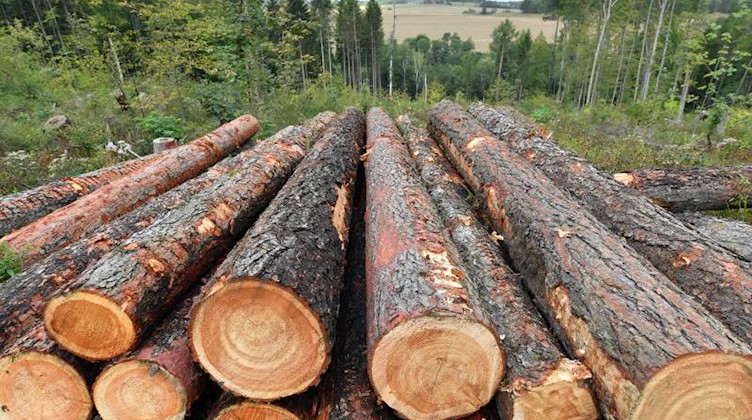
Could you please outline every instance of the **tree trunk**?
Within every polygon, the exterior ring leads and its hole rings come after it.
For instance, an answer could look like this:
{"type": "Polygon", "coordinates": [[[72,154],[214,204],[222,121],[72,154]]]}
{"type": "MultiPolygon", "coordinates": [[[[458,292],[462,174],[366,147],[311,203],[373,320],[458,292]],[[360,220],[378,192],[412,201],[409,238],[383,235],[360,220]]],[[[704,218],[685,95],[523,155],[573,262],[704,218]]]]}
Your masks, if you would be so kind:
{"type": "Polygon", "coordinates": [[[691,71],[688,67],[684,73],[684,81],[682,85],[682,90],[680,96],[679,108],[676,119],[677,123],[684,121],[684,116],[687,99],[688,98],[689,86],[691,79],[691,71]]]}
{"type": "Polygon", "coordinates": [[[642,101],[647,100],[647,96],[649,91],[656,51],[658,46],[658,41],[660,37],[663,21],[668,3],[668,0],[661,0],[659,16],[654,36],[652,48],[649,50],[648,61],[645,70],[643,80],[641,97],[642,101]]]}
{"type": "Polygon", "coordinates": [[[571,354],[577,355],[592,371],[601,408],[606,416],[617,418],[664,418],[676,412],[703,412],[714,418],[732,412],[743,413],[752,409],[752,391],[740,398],[736,392],[739,380],[749,384],[752,378],[741,366],[752,366],[749,347],[671,282],[649,265],[619,238],[610,232],[569,196],[452,102],[443,101],[429,112],[429,128],[477,194],[483,197],[483,205],[498,232],[503,235],[513,260],[550,323],[571,354]]]}
{"type": "Polygon", "coordinates": [[[627,25],[623,25],[620,41],[620,51],[616,78],[612,94],[611,101],[612,106],[616,103],[617,93],[619,92],[623,63],[624,59],[625,45],[627,25]]]}
{"type": "Polygon", "coordinates": [[[262,420],[304,420],[315,419],[317,414],[318,395],[315,388],[307,392],[269,403],[258,402],[234,396],[228,392],[223,393],[216,401],[209,415],[209,419],[214,420],[262,420]]]}
{"type": "Polygon", "coordinates": [[[676,4],[676,0],[672,0],[672,4],[669,18],[668,27],[665,34],[664,43],[662,51],[661,58],[656,78],[656,82],[654,90],[654,96],[657,100],[661,80],[665,64],[666,56],[671,34],[673,27],[672,27],[675,8],[676,4]]]}
{"type": "Polygon", "coordinates": [[[714,217],[698,213],[681,213],[676,215],[680,220],[717,243],[721,246],[734,253],[744,260],[752,262],[752,227],[750,224],[730,219],[714,217]]]}
{"type": "Polygon", "coordinates": [[[194,197],[184,206],[161,216],[156,222],[118,246],[88,269],[74,282],[66,287],[66,294],[52,299],[45,309],[44,318],[47,331],[65,349],[88,360],[108,360],[132,349],[136,344],[140,335],[157,321],[162,313],[208,269],[215,260],[226,252],[283,185],[305,154],[304,149],[309,133],[301,127],[289,127],[276,134],[273,141],[276,146],[245,161],[237,168],[194,197]],[[98,329],[91,331],[91,325],[99,325],[98,329]]]}
{"type": "Polygon", "coordinates": [[[600,53],[605,43],[605,37],[607,30],[607,28],[610,18],[612,6],[619,0],[602,0],[602,8],[601,25],[598,40],[594,54],[592,67],[586,97],[586,104],[591,104],[596,95],[595,90],[597,70],[598,70],[600,53]]]}
{"type": "Polygon", "coordinates": [[[642,77],[642,69],[644,56],[647,47],[648,31],[650,25],[650,21],[654,0],[650,0],[650,1],[643,31],[643,40],[641,48],[636,77],[634,89],[633,102],[637,101],[639,90],[640,92],[640,81],[642,77]]]}
{"type": "Polygon", "coordinates": [[[365,164],[368,193],[366,215],[366,268],[368,299],[367,311],[370,379],[378,396],[404,418],[427,419],[459,417],[476,411],[493,397],[504,372],[504,358],[498,339],[485,312],[478,287],[462,268],[456,248],[447,237],[439,216],[413,168],[398,130],[387,114],[378,107],[368,113],[368,157],[365,164]]]}
{"type": "Polygon", "coordinates": [[[711,241],[688,228],[669,213],[652,204],[649,200],[622,186],[607,174],[598,170],[582,158],[541,137],[529,137],[524,130],[516,131],[513,124],[498,124],[506,118],[488,108],[475,112],[479,119],[523,157],[540,169],[559,186],[574,195],[583,206],[615,233],[624,237],[632,248],[648,260],[686,293],[694,298],[742,339],[752,342],[752,313],[746,309],[752,307],[752,265],[741,260],[711,241]]]}
{"type": "Polygon", "coordinates": [[[143,168],[105,186],[65,207],[59,209],[36,221],[1,238],[0,242],[5,242],[17,252],[24,252],[26,266],[76,240],[96,228],[137,207],[146,201],[197,175],[213,164],[233,151],[259,130],[259,123],[252,115],[246,115],[222,126],[216,130],[186,145],[162,155],[158,160],[143,168]]]}
{"type": "Polygon", "coordinates": [[[505,419],[546,418],[567,418],[596,419],[598,413],[586,380],[592,376],[586,367],[564,355],[524,288],[521,281],[504,262],[499,247],[475,216],[475,212],[464,198],[467,192],[461,177],[446,159],[433,139],[423,130],[418,130],[404,119],[400,119],[400,125],[417,166],[422,180],[438,209],[446,228],[457,247],[470,277],[474,279],[508,356],[507,365],[508,371],[496,400],[505,419]]]}
{"type": "Polygon", "coordinates": [[[348,107],[314,147],[251,229],[227,257],[209,283],[206,294],[193,310],[190,330],[191,344],[195,357],[209,374],[227,390],[251,399],[268,401],[299,393],[316,384],[329,363],[334,333],[344,266],[353,187],[365,130],[362,112],[348,107]],[[260,325],[264,328],[246,328],[251,325],[260,325]],[[230,341],[219,337],[234,337],[230,341]]]}
{"type": "Polygon", "coordinates": [[[630,187],[649,198],[657,205],[675,213],[691,211],[722,210],[739,207],[752,195],[752,166],[710,168],[700,167],[670,170],[670,169],[637,170],[632,172],[615,174],[614,178],[621,183],[630,187]]]}
{"type": "Polygon", "coordinates": [[[155,162],[161,156],[151,155],[140,159],[131,160],[74,177],[70,177],[43,185],[33,189],[6,196],[0,199],[0,235],[6,235],[14,230],[24,226],[45,215],[76,200],[80,197],[90,193],[103,186],[155,162]]]}

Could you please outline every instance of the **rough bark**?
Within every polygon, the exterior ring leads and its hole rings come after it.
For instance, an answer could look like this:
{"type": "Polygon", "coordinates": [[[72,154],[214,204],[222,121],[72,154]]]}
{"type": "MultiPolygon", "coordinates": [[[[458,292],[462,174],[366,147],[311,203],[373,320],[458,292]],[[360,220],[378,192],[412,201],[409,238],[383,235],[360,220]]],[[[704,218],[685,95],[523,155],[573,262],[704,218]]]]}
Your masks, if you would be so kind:
{"type": "Polygon", "coordinates": [[[60,248],[76,240],[96,228],[137,207],[152,198],[194,177],[230,153],[259,130],[259,123],[252,115],[245,115],[184,146],[171,151],[145,167],[106,185],[72,203],[49,214],[1,238],[0,242],[6,242],[14,251],[24,254],[24,264],[27,266],[60,248]]]}
{"type": "Polygon", "coordinates": [[[556,184],[574,195],[582,206],[613,231],[627,239],[629,245],[633,248],[688,294],[692,296],[741,338],[752,344],[752,311],[747,310],[752,306],[752,265],[724,249],[706,237],[689,228],[667,212],[654,205],[648,200],[616,182],[607,174],[600,171],[583,159],[550,141],[538,136],[528,136],[525,131],[515,131],[514,121],[480,104],[472,109],[481,122],[485,123],[517,153],[542,171],[556,184]]]}
{"type": "Polygon", "coordinates": [[[77,176],[56,181],[25,191],[3,197],[0,201],[0,235],[5,235],[76,200],[80,197],[90,193],[105,185],[154,162],[162,156],[150,155],[143,158],[126,161],[119,164],[77,176]]]}
{"type": "Polygon", "coordinates": [[[752,376],[741,367],[751,365],[750,348],[697,303],[636,254],[623,240],[610,232],[591,215],[541,173],[453,103],[444,100],[429,112],[429,129],[476,193],[484,195],[484,208],[491,216],[494,226],[504,237],[514,262],[558,337],[570,353],[581,359],[592,371],[600,404],[605,416],[613,418],[641,417],[662,418],[668,408],[684,413],[700,410],[710,416],[721,415],[721,405],[735,413],[745,412],[752,408],[752,376]],[[680,382],[687,377],[695,378],[689,389],[680,382]],[[733,390],[740,386],[745,389],[737,400],[733,390]]]}
{"type": "Polygon", "coordinates": [[[724,248],[734,253],[744,260],[752,262],[752,225],[739,221],[715,217],[697,213],[681,213],[676,215],[677,218],[701,234],[711,239],[724,248]]]}
{"type": "Polygon", "coordinates": [[[734,201],[748,199],[752,193],[752,166],[742,166],[738,167],[710,168],[691,168],[671,170],[656,169],[652,170],[638,170],[627,173],[615,174],[614,178],[621,183],[650,198],[655,204],[672,212],[677,212],[715,210],[722,210],[740,206],[734,201]]]}
{"type": "Polygon", "coordinates": [[[496,335],[484,310],[477,286],[461,266],[457,250],[446,235],[440,218],[411,163],[410,158],[395,124],[383,110],[374,107],[368,114],[368,149],[365,166],[368,194],[366,212],[366,267],[368,303],[367,312],[370,379],[378,396],[404,418],[433,419],[456,417],[472,413],[488,402],[495,393],[504,371],[504,357],[496,335]]]}
{"type": "Polygon", "coordinates": [[[194,309],[190,326],[191,346],[195,357],[209,374],[227,390],[244,397],[267,401],[299,393],[316,384],[329,363],[329,356],[333,342],[344,265],[353,189],[365,129],[363,113],[348,107],[314,147],[259,219],[228,256],[210,282],[205,296],[194,309]],[[247,328],[246,325],[263,325],[265,328],[247,328]],[[218,337],[232,337],[221,341],[218,337]]]}
{"type": "Polygon", "coordinates": [[[252,149],[257,152],[242,162],[241,166],[219,178],[212,186],[195,196],[185,205],[161,216],[153,224],[137,233],[110,252],[89,268],[74,282],[65,287],[65,294],[50,300],[44,312],[45,325],[51,336],[67,350],[89,360],[108,360],[133,348],[142,332],[152,326],[179,295],[186,291],[212,264],[230,248],[282,186],[303,157],[309,131],[293,125],[277,133],[270,150],[252,149]]]}
{"type": "Polygon", "coordinates": [[[586,380],[592,375],[580,362],[567,358],[531,300],[520,279],[505,263],[498,246],[475,216],[473,210],[458,192],[465,190],[462,178],[446,159],[436,143],[425,130],[420,130],[402,117],[399,122],[424,184],[437,207],[447,230],[458,249],[470,276],[476,281],[480,293],[507,354],[507,372],[496,400],[505,419],[544,418],[570,418],[594,419],[599,416],[586,380]]]}

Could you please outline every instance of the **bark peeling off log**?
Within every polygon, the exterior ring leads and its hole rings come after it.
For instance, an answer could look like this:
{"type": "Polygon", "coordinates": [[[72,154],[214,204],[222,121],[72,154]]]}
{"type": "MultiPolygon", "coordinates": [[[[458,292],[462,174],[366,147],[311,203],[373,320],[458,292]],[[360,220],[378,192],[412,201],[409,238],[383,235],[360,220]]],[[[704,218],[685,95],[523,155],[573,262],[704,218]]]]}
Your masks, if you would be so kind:
{"type": "Polygon", "coordinates": [[[516,130],[513,119],[481,104],[472,106],[472,112],[509,146],[548,176],[556,184],[574,195],[581,204],[611,230],[627,239],[629,245],[644,257],[684,291],[706,307],[714,316],[723,322],[737,335],[752,344],[752,278],[752,264],[727,251],[710,239],[689,228],[669,213],[655,206],[645,198],[621,185],[580,157],[548,140],[538,136],[528,136],[524,130],[516,130]]]}
{"type": "Polygon", "coordinates": [[[368,151],[365,165],[368,192],[366,215],[366,265],[368,304],[369,374],[378,396],[401,415],[410,418],[442,418],[457,417],[474,412],[489,401],[497,388],[504,371],[504,358],[496,335],[483,309],[477,288],[461,267],[456,249],[446,236],[438,215],[410,163],[410,159],[396,126],[382,109],[375,108],[368,112],[368,151]]]}
{"type": "Polygon", "coordinates": [[[664,409],[695,410],[711,417],[752,411],[752,370],[743,371],[752,364],[752,349],[634,252],[545,177],[452,102],[443,101],[429,112],[429,129],[477,192],[484,194],[486,209],[490,214],[496,228],[502,231],[514,261],[538,301],[546,304],[542,308],[555,331],[570,352],[582,360],[592,371],[598,396],[605,415],[615,418],[628,418],[634,412],[639,412],[641,418],[653,418],[650,413],[664,413],[664,409]],[[665,375],[660,373],[681,365],[684,372],[665,375]]]}
{"type": "Polygon", "coordinates": [[[711,239],[724,248],[734,253],[746,261],[752,262],[752,225],[739,221],[721,218],[705,215],[698,213],[682,213],[676,215],[677,218],[701,234],[711,239]]]}
{"type": "Polygon", "coordinates": [[[227,390],[249,398],[267,401],[299,393],[316,384],[328,365],[333,341],[345,260],[346,241],[351,212],[352,192],[365,130],[363,113],[348,107],[315,145],[252,228],[230,253],[206,288],[205,296],[193,310],[190,329],[191,345],[195,357],[209,374],[227,390]]]}

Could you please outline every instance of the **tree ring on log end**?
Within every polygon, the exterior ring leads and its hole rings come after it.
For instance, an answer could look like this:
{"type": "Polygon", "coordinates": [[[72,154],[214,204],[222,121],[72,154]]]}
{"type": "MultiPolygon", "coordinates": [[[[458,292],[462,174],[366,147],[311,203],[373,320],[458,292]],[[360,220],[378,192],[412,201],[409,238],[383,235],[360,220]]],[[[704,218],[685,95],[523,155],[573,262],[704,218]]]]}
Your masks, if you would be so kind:
{"type": "Polygon", "coordinates": [[[474,412],[489,402],[496,392],[504,370],[504,356],[493,332],[482,324],[461,318],[449,316],[423,316],[405,321],[392,329],[378,341],[374,347],[369,365],[369,375],[379,398],[405,418],[418,419],[436,419],[460,417],[474,412]]]}
{"type": "Polygon", "coordinates": [[[317,314],[291,290],[276,283],[250,278],[231,282],[201,301],[194,310],[190,326],[191,344],[195,357],[206,371],[227,390],[254,400],[269,401],[299,393],[316,384],[328,363],[328,347],[326,333],[317,314]]]}
{"type": "Polygon", "coordinates": [[[104,297],[92,292],[78,291],[52,299],[45,310],[44,317],[45,328],[51,337],[62,347],[72,353],[88,360],[108,360],[124,353],[132,348],[137,340],[135,326],[130,318],[119,305],[104,297]]]}
{"type": "Polygon", "coordinates": [[[147,419],[159,419],[163,420],[184,419],[187,409],[187,398],[185,390],[179,380],[173,375],[154,362],[141,360],[129,360],[112,366],[104,370],[99,376],[94,384],[92,394],[95,406],[103,419],[134,420],[147,419]]]}
{"type": "Polygon", "coordinates": [[[505,412],[504,408],[511,408],[512,413],[505,413],[503,418],[532,420],[567,419],[596,420],[598,411],[591,392],[584,384],[580,384],[576,381],[558,381],[533,388],[512,396],[512,391],[499,393],[499,406],[500,412],[505,412]]]}
{"type": "Polygon", "coordinates": [[[260,419],[269,420],[299,420],[298,416],[279,406],[249,402],[241,402],[243,403],[234,404],[221,410],[217,415],[213,417],[213,420],[256,420],[260,419]]]}
{"type": "Polygon", "coordinates": [[[87,383],[73,367],[56,356],[32,351],[8,354],[0,359],[0,418],[21,420],[47,418],[59,420],[87,419],[91,416],[92,404],[87,383]]]}
{"type": "Polygon", "coordinates": [[[653,375],[644,388],[641,397],[631,417],[633,419],[717,419],[734,420],[749,419],[752,412],[752,356],[715,352],[680,356],[653,375]]]}

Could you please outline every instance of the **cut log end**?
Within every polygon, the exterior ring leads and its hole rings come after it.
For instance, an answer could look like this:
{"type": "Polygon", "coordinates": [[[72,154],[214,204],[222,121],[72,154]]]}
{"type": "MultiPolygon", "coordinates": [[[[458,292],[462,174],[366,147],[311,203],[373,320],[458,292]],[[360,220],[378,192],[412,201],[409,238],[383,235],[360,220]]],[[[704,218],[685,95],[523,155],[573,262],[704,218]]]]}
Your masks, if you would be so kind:
{"type": "Polygon", "coordinates": [[[234,281],[203,300],[194,310],[190,328],[192,350],[196,358],[208,373],[227,390],[254,400],[268,401],[299,393],[316,384],[328,364],[328,340],[322,324],[315,312],[289,289],[272,282],[249,278],[242,280],[234,281]]]}
{"type": "Polygon", "coordinates": [[[632,415],[632,419],[689,419],[693,418],[722,419],[748,419],[752,409],[752,356],[746,356],[714,352],[688,355],[676,359],[664,367],[652,377],[643,390],[642,395],[632,415]]]}
{"type": "Polygon", "coordinates": [[[250,402],[241,402],[243,403],[234,404],[223,409],[212,420],[298,420],[298,416],[283,408],[273,405],[250,402]]]}
{"type": "Polygon", "coordinates": [[[406,321],[394,328],[375,344],[370,363],[371,380],[379,397],[405,418],[420,419],[451,418],[473,413],[490,401],[495,392],[503,374],[504,357],[493,332],[483,325],[460,318],[444,316],[424,316],[406,321]]]}
{"type": "Polygon", "coordinates": [[[78,291],[52,299],[49,303],[44,314],[45,327],[52,338],[62,347],[72,353],[88,360],[109,360],[129,350],[136,344],[137,338],[135,325],[125,312],[116,304],[107,298],[91,292],[78,291]]]}
{"type": "Polygon", "coordinates": [[[628,173],[617,173],[613,175],[613,177],[616,181],[626,186],[630,186],[634,181],[634,176],[628,173]]]}
{"type": "Polygon", "coordinates": [[[104,371],[98,378],[93,387],[93,400],[99,414],[105,419],[137,420],[142,419],[183,419],[188,409],[186,392],[178,379],[157,364],[152,362],[140,360],[130,360],[112,366],[104,371]]]}
{"type": "Polygon", "coordinates": [[[71,419],[87,419],[91,416],[92,404],[87,383],[75,369],[58,357],[33,351],[10,354],[0,359],[0,418],[21,419],[30,419],[51,418],[64,420],[71,419]]]}

